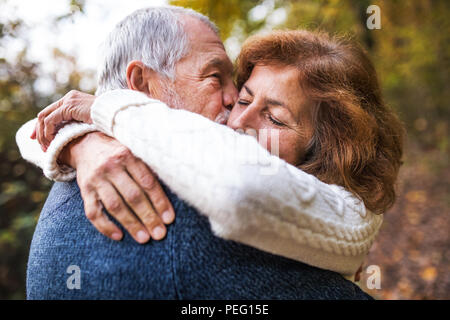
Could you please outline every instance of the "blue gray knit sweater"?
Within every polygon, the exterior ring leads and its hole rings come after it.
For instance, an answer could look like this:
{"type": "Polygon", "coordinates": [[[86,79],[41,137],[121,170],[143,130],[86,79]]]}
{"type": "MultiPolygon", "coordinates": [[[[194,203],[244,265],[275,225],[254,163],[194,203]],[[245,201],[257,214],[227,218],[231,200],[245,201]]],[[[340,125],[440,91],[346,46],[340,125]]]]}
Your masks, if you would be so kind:
{"type": "Polygon", "coordinates": [[[126,232],[123,241],[116,242],[107,238],[97,231],[85,217],[79,189],[75,181],[67,183],[55,183],[42,211],[31,245],[27,273],[27,299],[372,299],[355,285],[338,274],[267,253],[232,241],[220,239],[212,234],[208,220],[165,188],[176,213],[176,220],[168,229],[167,237],[161,241],[151,241],[145,245],[137,244],[126,232]],[[67,281],[73,272],[67,269],[72,265],[79,266],[80,288],[69,289],[67,281]]]}

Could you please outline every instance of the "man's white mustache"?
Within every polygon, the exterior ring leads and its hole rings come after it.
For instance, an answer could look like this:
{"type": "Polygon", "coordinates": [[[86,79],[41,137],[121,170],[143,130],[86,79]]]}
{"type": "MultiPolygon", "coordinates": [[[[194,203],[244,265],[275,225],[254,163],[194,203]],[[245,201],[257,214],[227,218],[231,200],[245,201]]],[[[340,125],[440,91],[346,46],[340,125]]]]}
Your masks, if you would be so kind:
{"type": "Polygon", "coordinates": [[[214,121],[217,123],[224,124],[226,124],[230,115],[230,111],[228,110],[226,110],[217,115],[214,121]]]}

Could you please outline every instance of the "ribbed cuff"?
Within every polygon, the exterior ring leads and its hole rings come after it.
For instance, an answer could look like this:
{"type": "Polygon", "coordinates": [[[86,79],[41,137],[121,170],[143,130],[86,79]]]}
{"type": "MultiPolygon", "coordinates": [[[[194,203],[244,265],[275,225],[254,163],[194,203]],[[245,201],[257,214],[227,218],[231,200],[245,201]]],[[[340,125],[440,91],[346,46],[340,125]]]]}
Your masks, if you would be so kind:
{"type": "Polygon", "coordinates": [[[77,177],[75,169],[69,166],[58,164],[57,160],[63,148],[73,140],[90,132],[99,131],[95,125],[75,122],[66,125],[60,129],[48,148],[45,154],[45,159],[43,163],[43,171],[45,176],[49,179],[56,181],[70,181],[77,177]]]}
{"type": "Polygon", "coordinates": [[[138,91],[125,89],[119,89],[106,92],[95,99],[95,101],[91,108],[91,117],[93,122],[99,130],[108,135],[113,137],[114,118],[118,112],[131,106],[136,106],[148,104],[154,102],[160,103],[158,100],[152,99],[143,93],[138,91]]]}

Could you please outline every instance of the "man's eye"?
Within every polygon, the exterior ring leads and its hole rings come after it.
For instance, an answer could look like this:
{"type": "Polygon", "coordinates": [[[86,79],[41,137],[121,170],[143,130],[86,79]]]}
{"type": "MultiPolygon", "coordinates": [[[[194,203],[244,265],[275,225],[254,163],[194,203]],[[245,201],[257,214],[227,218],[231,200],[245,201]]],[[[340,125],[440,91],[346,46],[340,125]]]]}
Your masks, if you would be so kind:
{"type": "Polygon", "coordinates": [[[215,78],[220,79],[220,74],[218,73],[213,73],[215,74],[212,74],[209,76],[215,78]]]}

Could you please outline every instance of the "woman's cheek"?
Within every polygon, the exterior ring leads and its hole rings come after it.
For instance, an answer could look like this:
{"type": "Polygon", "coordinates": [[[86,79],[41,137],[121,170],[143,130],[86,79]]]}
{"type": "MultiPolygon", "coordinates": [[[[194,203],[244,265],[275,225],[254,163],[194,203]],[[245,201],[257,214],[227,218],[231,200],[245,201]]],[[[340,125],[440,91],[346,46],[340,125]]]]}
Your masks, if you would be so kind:
{"type": "Polygon", "coordinates": [[[287,162],[291,164],[296,164],[302,156],[304,149],[302,145],[301,138],[294,132],[287,132],[283,129],[281,134],[280,132],[279,143],[279,157],[283,159],[287,162]]]}

